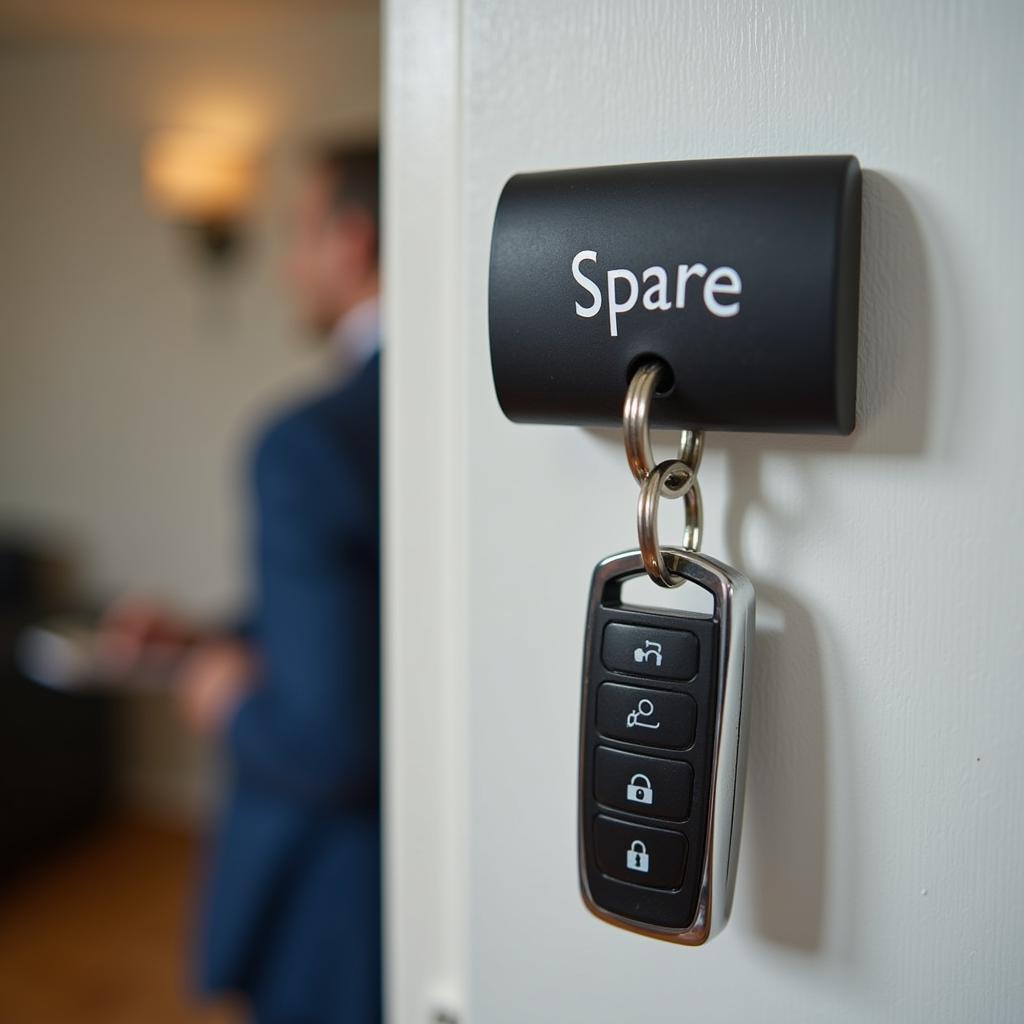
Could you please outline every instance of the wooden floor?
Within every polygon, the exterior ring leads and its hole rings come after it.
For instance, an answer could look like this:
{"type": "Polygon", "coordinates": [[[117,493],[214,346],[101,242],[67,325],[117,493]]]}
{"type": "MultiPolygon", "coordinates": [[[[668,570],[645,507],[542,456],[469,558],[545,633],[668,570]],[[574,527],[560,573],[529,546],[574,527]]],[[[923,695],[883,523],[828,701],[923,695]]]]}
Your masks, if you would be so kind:
{"type": "Polygon", "coordinates": [[[187,998],[186,953],[196,851],[195,837],[185,832],[137,822],[123,822],[109,827],[44,862],[0,890],[0,1024],[234,1024],[242,1018],[227,1007],[199,1008],[187,998]]]}

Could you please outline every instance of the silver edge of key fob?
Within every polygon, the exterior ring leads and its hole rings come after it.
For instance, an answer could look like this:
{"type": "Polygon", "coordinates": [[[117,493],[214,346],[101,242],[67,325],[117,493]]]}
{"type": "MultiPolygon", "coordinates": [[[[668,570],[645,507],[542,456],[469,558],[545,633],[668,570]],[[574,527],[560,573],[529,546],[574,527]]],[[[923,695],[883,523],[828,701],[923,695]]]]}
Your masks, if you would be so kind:
{"type": "Polygon", "coordinates": [[[598,609],[608,584],[644,575],[645,570],[639,550],[625,552],[604,558],[595,568],[589,596],[581,707],[578,812],[578,864],[583,901],[591,912],[605,921],[640,934],[685,945],[701,945],[721,931],[731,914],[742,822],[746,769],[748,717],[744,710],[744,688],[754,631],[755,600],[752,584],[742,573],[708,556],[675,548],[664,548],[663,553],[669,571],[712,593],[719,625],[716,676],[716,711],[712,745],[711,781],[706,839],[702,859],[695,918],[684,928],[659,926],[623,916],[599,906],[591,893],[587,873],[585,832],[590,823],[586,821],[585,764],[587,750],[589,689],[593,684],[592,662],[599,647],[592,634],[598,609]]]}

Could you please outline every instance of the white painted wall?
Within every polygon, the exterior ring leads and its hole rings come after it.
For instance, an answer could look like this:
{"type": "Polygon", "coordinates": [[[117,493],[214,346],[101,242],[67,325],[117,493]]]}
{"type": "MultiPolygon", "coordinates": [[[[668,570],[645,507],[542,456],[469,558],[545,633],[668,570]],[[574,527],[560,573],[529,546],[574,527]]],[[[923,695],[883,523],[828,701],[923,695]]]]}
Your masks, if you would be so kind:
{"type": "Polygon", "coordinates": [[[390,852],[392,1021],[419,1022],[439,985],[474,1024],[521,1022],[1010,1021],[1022,1019],[1024,786],[1019,751],[1022,575],[1020,441],[1024,427],[1020,314],[1023,7],[1013,2],[673,2],[436,0],[434,29],[404,19],[423,3],[391,2],[387,110],[393,147],[389,191],[394,282],[388,374],[390,599],[389,747],[391,822],[404,840],[390,852]],[[754,579],[759,599],[746,822],[734,917],[725,934],[696,951],[635,937],[589,917],[578,897],[575,852],[575,756],[584,599],[593,562],[633,543],[634,490],[616,433],[513,425],[502,418],[492,391],[487,353],[486,278],[491,217],[501,185],[514,171],[647,160],[831,152],[857,153],[865,169],[859,428],[851,439],[710,435],[703,470],[707,550],[741,567],[754,579]],[[395,54],[446,52],[458,44],[458,93],[395,54]],[[458,174],[428,214],[418,165],[455,154],[458,174]],[[425,808],[411,826],[401,818],[410,807],[425,808]],[[417,544],[428,576],[417,580],[417,544]],[[417,489],[402,491],[411,464],[417,489]]]}
{"type": "MultiPolygon", "coordinates": [[[[170,598],[193,610],[226,613],[243,597],[245,584],[242,459],[256,422],[286,395],[312,384],[326,366],[297,330],[281,271],[290,200],[301,166],[301,148],[323,134],[373,134],[378,118],[378,13],[373,3],[265,7],[218,22],[111,26],[98,14],[94,32],[76,23],[25,36],[0,18],[0,527],[64,543],[92,596],[140,589],[170,598]],[[141,170],[142,150],[153,131],[214,125],[246,125],[262,157],[261,183],[240,262],[218,276],[195,263],[186,237],[145,202],[141,170]]],[[[148,698],[131,709],[128,737],[131,793],[140,803],[178,813],[196,810],[209,790],[209,763],[199,748],[185,743],[167,703],[148,698]]]]}

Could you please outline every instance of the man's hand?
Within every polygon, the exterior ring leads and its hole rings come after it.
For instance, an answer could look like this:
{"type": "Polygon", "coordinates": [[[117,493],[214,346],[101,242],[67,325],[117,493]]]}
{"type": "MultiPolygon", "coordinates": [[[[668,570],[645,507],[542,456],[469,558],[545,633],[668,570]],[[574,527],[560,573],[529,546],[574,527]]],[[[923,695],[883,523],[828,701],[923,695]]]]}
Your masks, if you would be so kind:
{"type": "Polygon", "coordinates": [[[98,657],[105,671],[114,677],[128,676],[140,670],[148,657],[173,657],[180,654],[199,637],[198,630],[184,618],[167,605],[139,595],[131,595],[116,602],[108,609],[100,624],[98,640],[98,657]]]}
{"type": "Polygon", "coordinates": [[[252,650],[237,639],[203,631],[167,606],[147,598],[131,596],[116,603],[109,609],[100,626],[99,657],[106,671],[115,676],[127,676],[164,664],[164,671],[172,672],[178,704],[183,717],[192,729],[201,734],[217,734],[223,731],[230,717],[250,688],[255,666],[252,650]]]}
{"type": "Polygon", "coordinates": [[[251,650],[244,644],[232,638],[220,638],[205,642],[188,655],[178,676],[177,695],[182,715],[191,728],[199,734],[214,735],[222,733],[239,704],[249,691],[255,667],[255,661],[251,650]]]}

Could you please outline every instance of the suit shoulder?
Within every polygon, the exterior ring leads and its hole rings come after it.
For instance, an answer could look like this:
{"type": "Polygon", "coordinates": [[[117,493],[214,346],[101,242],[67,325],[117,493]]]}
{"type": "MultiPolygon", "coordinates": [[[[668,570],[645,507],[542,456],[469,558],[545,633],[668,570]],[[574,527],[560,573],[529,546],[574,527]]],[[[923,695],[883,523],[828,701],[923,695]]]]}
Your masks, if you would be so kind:
{"type": "Polygon", "coordinates": [[[252,469],[257,479],[268,473],[275,474],[285,467],[324,464],[334,473],[348,465],[361,476],[368,463],[376,464],[379,454],[377,417],[379,405],[376,376],[368,373],[368,368],[344,386],[332,389],[288,407],[269,421],[259,433],[253,454],[252,469]]]}

